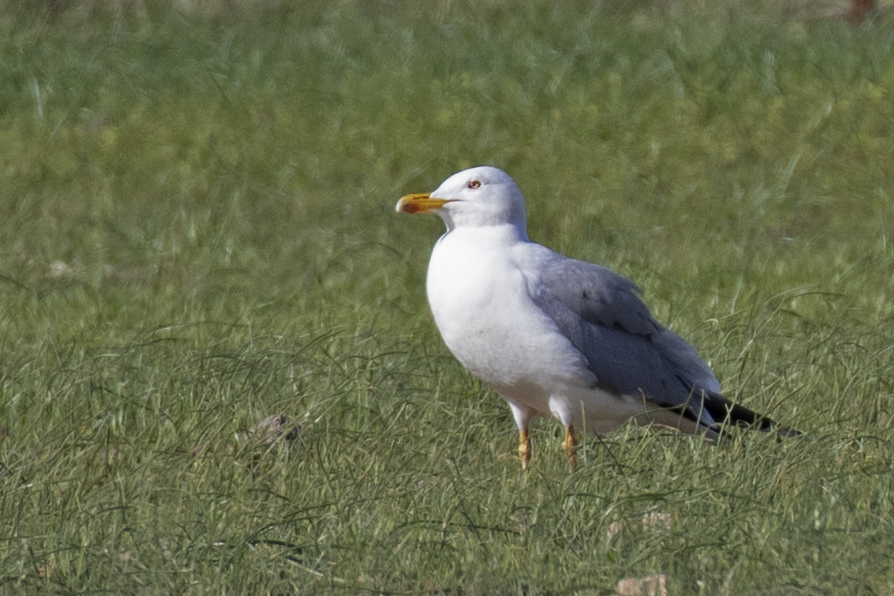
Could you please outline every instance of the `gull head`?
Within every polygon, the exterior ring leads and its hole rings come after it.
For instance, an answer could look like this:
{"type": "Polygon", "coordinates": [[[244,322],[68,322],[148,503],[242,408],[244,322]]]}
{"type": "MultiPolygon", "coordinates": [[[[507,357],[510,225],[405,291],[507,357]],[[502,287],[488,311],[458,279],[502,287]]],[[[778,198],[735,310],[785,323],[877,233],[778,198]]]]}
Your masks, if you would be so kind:
{"type": "Polygon", "coordinates": [[[524,198],[518,186],[510,176],[498,168],[487,166],[480,166],[459,172],[449,177],[434,192],[405,195],[397,204],[396,211],[407,213],[436,213],[443,219],[449,230],[459,227],[475,227],[513,225],[524,233],[526,225],[526,216],[524,198]]]}

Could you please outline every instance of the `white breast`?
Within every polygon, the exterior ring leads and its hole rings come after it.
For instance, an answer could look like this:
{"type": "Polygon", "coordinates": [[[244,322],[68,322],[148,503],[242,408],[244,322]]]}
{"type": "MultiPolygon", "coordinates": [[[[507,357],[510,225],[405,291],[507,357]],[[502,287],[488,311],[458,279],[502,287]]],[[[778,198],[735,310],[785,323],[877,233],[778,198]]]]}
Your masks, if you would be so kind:
{"type": "Polygon", "coordinates": [[[592,385],[593,377],[586,369],[584,358],[565,337],[559,333],[554,323],[530,300],[525,272],[513,259],[511,230],[488,228],[459,228],[442,237],[434,249],[428,271],[427,292],[435,321],[449,349],[470,372],[492,386],[506,398],[547,414],[549,397],[556,387],[580,388],[592,385]]]}

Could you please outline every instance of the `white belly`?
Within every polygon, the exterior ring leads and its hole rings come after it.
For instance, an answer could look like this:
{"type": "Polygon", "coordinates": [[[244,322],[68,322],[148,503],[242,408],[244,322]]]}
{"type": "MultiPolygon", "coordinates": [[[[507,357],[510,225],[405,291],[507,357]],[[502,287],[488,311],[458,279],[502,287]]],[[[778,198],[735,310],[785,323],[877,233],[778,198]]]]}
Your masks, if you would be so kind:
{"type": "Polygon", "coordinates": [[[542,414],[550,415],[549,401],[556,393],[577,392],[592,386],[596,380],[587,369],[584,358],[565,337],[560,334],[552,321],[530,299],[524,275],[512,261],[511,251],[490,248],[486,243],[465,241],[457,236],[464,230],[455,230],[440,241],[433,252],[428,274],[427,289],[433,315],[448,348],[470,372],[490,385],[506,399],[542,414]]]}
{"type": "Polygon", "coordinates": [[[434,249],[428,271],[427,291],[434,318],[444,340],[451,352],[472,374],[489,384],[510,403],[529,414],[552,416],[579,429],[600,433],[608,432],[649,409],[640,396],[617,396],[600,389],[583,356],[530,297],[528,280],[504,242],[496,241],[473,228],[454,230],[442,238],[434,249]]]}

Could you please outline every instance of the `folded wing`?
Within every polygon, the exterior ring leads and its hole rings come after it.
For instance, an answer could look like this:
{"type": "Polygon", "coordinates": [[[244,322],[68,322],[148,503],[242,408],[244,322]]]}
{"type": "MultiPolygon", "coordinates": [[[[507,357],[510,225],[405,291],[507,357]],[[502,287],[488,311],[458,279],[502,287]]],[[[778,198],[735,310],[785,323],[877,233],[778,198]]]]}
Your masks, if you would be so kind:
{"type": "Polygon", "coordinates": [[[672,409],[701,425],[716,429],[717,423],[727,421],[769,429],[773,422],[731,402],[720,394],[720,385],[713,372],[699,356],[695,348],[672,331],[659,324],[639,297],[639,288],[628,279],[604,267],[563,257],[539,245],[529,244],[523,262],[530,297],[555,323],[558,329],[585,357],[589,370],[596,376],[599,387],[617,395],[640,396],[659,406],[672,409]]]}

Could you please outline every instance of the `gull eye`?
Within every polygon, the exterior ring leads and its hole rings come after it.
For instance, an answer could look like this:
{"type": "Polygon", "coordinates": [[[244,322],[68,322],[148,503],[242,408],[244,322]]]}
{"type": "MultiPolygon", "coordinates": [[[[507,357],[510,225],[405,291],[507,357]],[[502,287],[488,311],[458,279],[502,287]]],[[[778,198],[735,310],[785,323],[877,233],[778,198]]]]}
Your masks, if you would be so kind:
{"type": "Polygon", "coordinates": [[[474,180],[470,180],[467,184],[467,188],[472,189],[478,189],[481,185],[480,181],[476,180],[472,179],[474,180]]]}

